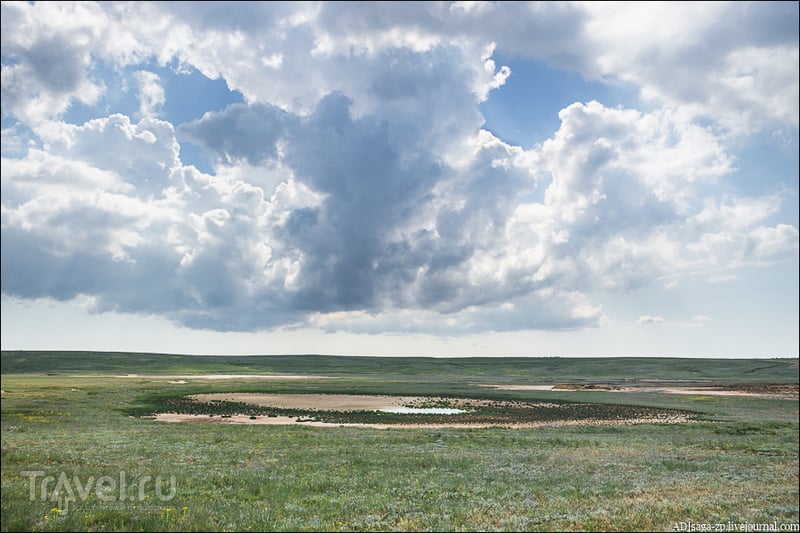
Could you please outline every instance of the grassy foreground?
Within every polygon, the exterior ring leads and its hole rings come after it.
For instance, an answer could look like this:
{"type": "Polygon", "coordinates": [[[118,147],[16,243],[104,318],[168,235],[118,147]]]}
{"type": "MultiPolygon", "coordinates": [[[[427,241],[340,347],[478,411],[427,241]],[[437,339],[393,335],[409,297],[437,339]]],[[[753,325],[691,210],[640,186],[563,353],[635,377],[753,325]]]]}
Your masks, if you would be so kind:
{"type": "Polygon", "coordinates": [[[798,522],[798,401],[789,399],[568,391],[504,391],[477,387],[482,383],[625,383],[658,379],[678,383],[693,380],[705,383],[798,383],[798,360],[580,359],[404,359],[325,357],[201,357],[136,354],[2,352],[2,510],[0,527],[3,531],[132,530],[343,530],[671,530],[706,524],[774,524],[792,527],[798,522]],[[698,413],[701,422],[691,424],[596,427],[393,429],[167,424],[131,416],[158,397],[233,391],[467,396],[528,401],[559,400],[685,410],[698,413]],[[304,381],[213,381],[113,377],[130,373],[256,373],[317,374],[334,378],[304,381]]]}

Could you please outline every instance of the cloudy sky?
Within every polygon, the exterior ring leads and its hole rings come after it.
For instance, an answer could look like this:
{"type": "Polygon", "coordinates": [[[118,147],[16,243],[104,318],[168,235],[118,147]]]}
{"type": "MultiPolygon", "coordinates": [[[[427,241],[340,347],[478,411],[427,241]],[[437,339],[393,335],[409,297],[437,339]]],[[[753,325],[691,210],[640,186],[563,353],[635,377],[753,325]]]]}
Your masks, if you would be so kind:
{"type": "Polygon", "coordinates": [[[3,2],[2,18],[2,349],[100,349],[208,353],[325,353],[391,355],[554,355],[798,356],[798,3],[483,3],[479,2],[315,3],[49,3],[3,2]]]}

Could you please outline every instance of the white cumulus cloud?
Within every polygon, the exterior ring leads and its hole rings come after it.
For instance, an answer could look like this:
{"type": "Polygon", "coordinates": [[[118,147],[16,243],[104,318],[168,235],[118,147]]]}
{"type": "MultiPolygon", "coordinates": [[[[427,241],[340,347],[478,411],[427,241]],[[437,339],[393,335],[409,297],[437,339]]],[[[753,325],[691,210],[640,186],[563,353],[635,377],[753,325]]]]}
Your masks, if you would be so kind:
{"type": "MultiPolygon", "coordinates": [[[[791,4],[680,4],[438,3],[409,4],[291,3],[104,4],[99,3],[3,3],[3,115],[14,123],[4,130],[2,169],[2,284],[4,294],[25,298],[86,299],[95,309],[157,314],[193,327],[232,330],[305,326],[363,332],[412,331],[443,333],[596,327],[607,322],[600,293],[624,294],[653,283],[677,288],[683,275],[729,276],[734,268],[771,264],[797,257],[797,222],[780,216],[791,190],[757,192],[724,187],[738,165],[728,133],[752,135],[763,129],[797,128],[797,32],[784,19],[798,9],[791,4]],[[599,101],[575,102],[559,111],[560,126],[546,141],[525,149],[486,130],[480,104],[502,88],[514,73],[494,58],[498,50],[576,71],[600,82],[633,84],[643,99],[616,108],[599,101]],[[243,94],[245,102],[206,112],[193,121],[175,125],[164,116],[168,89],[152,65],[193,68],[243,94]],[[125,82],[123,71],[136,83],[137,113],[103,109],[125,82]],[[211,158],[211,172],[203,173],[181,158],[181,142],[197,145],[211,158]],[[63,121],[72,105],[93,106],[94,118],[77,125],[63,121]]],[[[639,324],[664,322],[660,316],[641,315],[639,324]]]]}
{"type": "Polygon", "coordinates": [[[642,315],[637,319],[637,323],[642,324],[656,324],[665,322],[665,318],[655,315],[642,315]]]}

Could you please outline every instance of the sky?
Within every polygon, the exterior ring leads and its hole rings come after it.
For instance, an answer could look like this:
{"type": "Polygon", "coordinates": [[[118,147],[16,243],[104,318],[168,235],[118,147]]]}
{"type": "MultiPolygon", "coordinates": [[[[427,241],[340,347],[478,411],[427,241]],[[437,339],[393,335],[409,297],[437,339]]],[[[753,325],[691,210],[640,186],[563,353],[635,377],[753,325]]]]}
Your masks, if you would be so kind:
{"type": "Polygon", "coordinates": [[[2,349],[107,350],[211,354],[327,353],[356,355],[798,357],[798,77],[798,2],[581,3],[529,2],[190,2],[3,2],[0,56],[2,63],[2,349]]]}

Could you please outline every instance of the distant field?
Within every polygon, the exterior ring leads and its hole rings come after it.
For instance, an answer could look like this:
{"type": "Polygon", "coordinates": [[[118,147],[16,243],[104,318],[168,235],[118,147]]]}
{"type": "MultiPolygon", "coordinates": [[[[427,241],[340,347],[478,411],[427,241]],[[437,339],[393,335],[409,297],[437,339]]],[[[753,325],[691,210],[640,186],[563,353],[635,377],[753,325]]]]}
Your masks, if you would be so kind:
{"type": "Polygon", "coordinates": [[[485,358],[478,357],[458,358],[385,357],[333,356],[318,355],[288,356],[199,356],[163,354],[103,352],[35,352],[3,351],[0,363],[0,374],[85,373],[97,374],[156,373],[262,373],[359,375],[363,374],[433,376],[438,378],[494,376],[505,381],[521,378],[539,383],[556,383],[565,380],[575,383],[599,381],[625,382],[649,379],[672,381],[733,381],[745,383],[764,382],[798,383],[798,359],[697,359],[675,358],[485,358]]]}
{"type": "MultiPolygon", "coordinates": [[[[748,360],[627,358],[475,358],[459,359],[302,356],[203,357],[178,355],[80,352],[2,352],[2,510],[0,527],[3,531],[146,530],[466,530],[665,530],[702,524],[776,524],[791,528],[798,522],[798,359],[748,360]],[[515,416],[521,405],[554,406],[574,412],[688,412],[696,421],[684,424],[661,424],[510,427],[317,427],[286,425],[163,423],[149,417],[169,405],[209,411],[214,404],[219,423],[244,407],[226,402],[197,406],[189,395],[218,393],[287,398],[291,394],[385,395],[473,401],[475,417],[515,416]],[[682,395],[645,392],[669,385],[789,392],[783,396],[723,396],[700,392],[682,395]],[[555,390],[489,388],[485,384],[569,385],[555,390]],[[197,379],[202,374],[235,374],[235,379],[197,379]],[[269,376],[279,374],[294,378],[248,379],[245,375],[269,376]],[[622,393],[612,389],[635,385],[641,388],[622,393]]],[[[279,411],[295,405],[253,407],[242,418],[291,414],[314,416],[314,412],[279,411]]],[[[373,420],[374,411],[331,412],[329,420],[373,420]]],[[[387,414],[385,420],[427,420],[434,415],[387,414]]]]}

